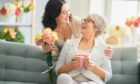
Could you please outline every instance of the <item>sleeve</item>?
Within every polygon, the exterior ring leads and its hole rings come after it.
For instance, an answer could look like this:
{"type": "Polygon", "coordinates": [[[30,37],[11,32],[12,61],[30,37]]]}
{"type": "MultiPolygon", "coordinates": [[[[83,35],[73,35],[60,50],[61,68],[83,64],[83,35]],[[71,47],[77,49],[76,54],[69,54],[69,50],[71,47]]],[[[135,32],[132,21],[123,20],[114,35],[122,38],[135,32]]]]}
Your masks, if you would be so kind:
{"type": "Polygon", "coordinates": [[[55,58],[56,57],[58,56],[60,51],[59,50],[56,44],[55,43],[52,47],[52,54],[55,58]]]}
{"type": "Polygon", "coordinates": [[[57,61],[60,54],[60,52],[65,42],[61,42],[61,45],[60,42],[59,44],[57,40],[54,45],[52,47],[52,54],[54,58],[54,60],[56,60],[57,61]]]}
{"type": "MultiPolygon", "coordinates": [[[[98,43],[98,45],[102,47],[102,49],[105,49],[102,51],[105,51],[108,47],[113,48],[111,46],[106,44],[103,36],[100,36],[96,39],[98,43]]],[[[113,57],[107,56],[106,56],[105,52],[102,53],[104,53],[104,57],[109,58],[107,59],[111,59],[113,57]]]]}
{"type": "Polygon", "coordinates": [[[102,62],[100,66],[101,66],[101,69],[102,67],[105,71],[105,82],[109,81],[112,77],[112,73],[111,60],[107,58],[104,56],[102,60],[102,62]]]}
{"type": "Polygon", "coordinates": [[[56,63],[55,70],[57,74],[58,69],[66,63],[67,50],[69,46],[69,42],[70,43],[68,39],[64,44],[64,45],[60,53],[57,64],[56,63]]]}
{"type": "Polygon", "coordinates": [[[99,38],[98,38],[95,40],[96,44],[95,42],[96,45],[95,46],[98,51],[99,51],[99,55],[101,56],[100,61],[100,68],[104,69],[105,73],[105,78],[104,82],[105,82],[109,81],[112,77],[112,73],[111,60],[106,57],[108,56],[105,56],[104,52],[105,46],[103,41],[99,38]]]}

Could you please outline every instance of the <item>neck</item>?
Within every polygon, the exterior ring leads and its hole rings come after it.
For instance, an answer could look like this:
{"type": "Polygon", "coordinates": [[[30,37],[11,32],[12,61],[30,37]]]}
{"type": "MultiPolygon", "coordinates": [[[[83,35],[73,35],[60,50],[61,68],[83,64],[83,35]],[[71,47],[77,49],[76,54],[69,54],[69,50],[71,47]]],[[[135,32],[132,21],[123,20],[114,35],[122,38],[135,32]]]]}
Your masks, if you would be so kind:
{"type": "Polygon", "coordinates": [[[80,44],[80,48],[85,49],[91,49],[94,45],[94,38],[86,38],[82,37],[80,44]]]}
{"type": "Polygon", "coordinates": [[[57,26],[57,28],[61,28],[65,26],[66,24],[61,22],[58,20],[56,20],[57,26]]]}
{"type": "Polygon", "coordinates": [[[87,43],[91,43],[92,42],[93,44],[95,37],[82,37],[81,41],[87,43]]]}
{"type": "Polygon", "coordinates": [[[61,23],[57,23],[57,28],[61,28],[65,27],[66,24],[61,23]]]}

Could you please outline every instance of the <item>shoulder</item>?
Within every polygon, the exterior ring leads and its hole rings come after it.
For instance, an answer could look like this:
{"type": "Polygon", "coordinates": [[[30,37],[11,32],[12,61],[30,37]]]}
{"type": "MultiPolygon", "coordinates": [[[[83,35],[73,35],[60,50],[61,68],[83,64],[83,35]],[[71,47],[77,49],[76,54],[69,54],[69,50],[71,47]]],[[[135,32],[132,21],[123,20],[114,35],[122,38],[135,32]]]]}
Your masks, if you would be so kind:
{"type": "Polygon", "coordinates": [[[67,40],[66,40],[65,44],[69,45],[67,44],[72,45],[73,45],[77,43],[79,40],[80,39],[69,39],[67,40]]]}
{"type": "Polygon", "coordinates": [[[97,54],[100,54],[100,57],[103,57],[104,55],[104,49],[106,48],[106,44],[105,46],[104,42],[101,37],[97,37],[95,40],[94,52],[93,50],[94,53],[95,51],[99,53],[97,54]]]}
{"type": "Polygon", "coordinates": [[[69,50],[74,49],[77,44],[76,42],[79,40],[76,39],[70,39],[66,40],[66,42],[64,43],[63,50],[71,51],[69,50]]]}
{"type": "Polygon", "coordinates": [[[96,38],[95,41],[95,45],[99,47],[104,48],[106,47],[106,44],[102,36],[100,36],[96,38]]]}
{"type": "Polygon", "coordinates": [[[80,39],[70,39],[66,40],[66,42],[64,44],[65,47],[69,48],[73,48],[78,44],[79,40],[80,39]]]}

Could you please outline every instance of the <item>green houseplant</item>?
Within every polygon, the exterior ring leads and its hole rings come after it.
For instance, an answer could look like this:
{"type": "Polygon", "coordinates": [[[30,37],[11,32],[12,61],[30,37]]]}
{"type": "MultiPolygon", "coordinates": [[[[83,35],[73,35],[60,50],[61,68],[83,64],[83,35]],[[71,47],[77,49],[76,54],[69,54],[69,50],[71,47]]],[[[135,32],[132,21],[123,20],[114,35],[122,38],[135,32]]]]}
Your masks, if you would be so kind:
{"type": "Polygon", "coordinates": [[[1,32],[0,30],[0,39],[3,40],[9,41],[16,42],[24,43],[24,38],[23,34],[19,31],[19,29],[15,27],[16,28],[10,28],[12,27],[9,28],[8,27],[4,28],[1,32]]]}

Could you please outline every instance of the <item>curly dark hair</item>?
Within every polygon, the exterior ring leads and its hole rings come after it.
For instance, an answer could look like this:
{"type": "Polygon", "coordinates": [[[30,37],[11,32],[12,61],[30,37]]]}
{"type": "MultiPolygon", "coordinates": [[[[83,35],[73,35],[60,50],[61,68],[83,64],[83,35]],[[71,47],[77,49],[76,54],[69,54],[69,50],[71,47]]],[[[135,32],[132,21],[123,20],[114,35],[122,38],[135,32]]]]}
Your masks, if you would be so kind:
{"type": "Polygon", "coordinates": [[[42,20],[42,25],[43,23],[44,28],[49,27],[53,30],[56,28],[57,24],[55,18],[56,20],[56,16],[57,17],[60,15],[63,4],[65,4],[65,1],[63,0],[49,0],[46,5],[44,13],[42,20]]]}

